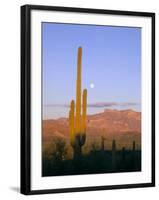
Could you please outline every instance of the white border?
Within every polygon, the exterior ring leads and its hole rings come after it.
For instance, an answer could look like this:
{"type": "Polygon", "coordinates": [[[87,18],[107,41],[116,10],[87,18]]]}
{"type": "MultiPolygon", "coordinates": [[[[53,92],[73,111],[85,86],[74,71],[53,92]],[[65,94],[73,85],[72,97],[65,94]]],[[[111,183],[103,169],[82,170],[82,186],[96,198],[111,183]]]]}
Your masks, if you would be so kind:
{"type": "Polygon", "coordinates": [[[31,190],[39,190],[50,189],[79,187],[117,185],[126,184],[149,183],[151,182],[151,77],[151,17],[135,17],[129,16],[96,14],[76,13],[67,12],[47,11],[40,11],[32,10],[31,13],[31,79],[32,86],[31,84],[31,190]],[[61,22],[66,23],[89,24],[109,25],[116,26],[123,26],[142,27],[142,172],[121,173],[109,174],[87,175],[79,175],[71,176],[41,177],[41,151],[42,153],[41,145],[42,141],[41,140],[41,22],[61,22]]]}

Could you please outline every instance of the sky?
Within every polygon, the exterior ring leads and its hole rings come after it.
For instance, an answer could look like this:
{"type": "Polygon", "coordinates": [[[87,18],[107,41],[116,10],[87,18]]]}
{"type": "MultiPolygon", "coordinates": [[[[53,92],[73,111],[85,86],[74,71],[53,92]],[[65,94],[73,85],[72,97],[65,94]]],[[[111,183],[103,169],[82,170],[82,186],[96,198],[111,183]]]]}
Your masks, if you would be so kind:
{"type": "Polygon", "coordinates": [[[141,94],[141,29],[139,28],[91,25],[70,24],[50,23],[42,23],[42,59],[43,81],[43,118],[56,118],[68,115],[67,114],[68,106],[71,100],[75,99],[76,91],[76,80],[77,58],[77,50],[80,45],[82,48],[82,89],[87,88],[88,92],[88,100],[89,112],[95,112],[107,108],[120,108],[122,109],[127,108],[140,110],[141,94]]]}

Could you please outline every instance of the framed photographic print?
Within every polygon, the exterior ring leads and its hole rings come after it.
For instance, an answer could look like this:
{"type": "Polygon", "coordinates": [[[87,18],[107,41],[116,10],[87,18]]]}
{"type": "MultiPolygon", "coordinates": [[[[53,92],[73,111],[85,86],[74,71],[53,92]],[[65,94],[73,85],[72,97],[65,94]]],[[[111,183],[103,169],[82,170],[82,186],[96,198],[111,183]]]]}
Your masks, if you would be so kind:
{"type": "Polygon", "coordinates": [[[68,192],[125,188],[148,187],[155,185],[155,14],[144,12],[121,11],[63,7],[24,5],[21,9],[21,194],[34,194],[68,192]]]}

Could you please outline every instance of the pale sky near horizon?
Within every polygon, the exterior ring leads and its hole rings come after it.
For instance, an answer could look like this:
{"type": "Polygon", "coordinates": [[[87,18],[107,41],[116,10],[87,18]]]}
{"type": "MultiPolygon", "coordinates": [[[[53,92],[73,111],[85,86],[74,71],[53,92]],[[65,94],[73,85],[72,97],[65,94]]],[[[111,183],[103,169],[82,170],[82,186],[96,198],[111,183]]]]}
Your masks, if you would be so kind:
{"type": "MultiPolygon", "coordinates": [[[[82,48],[82,89],[87,88],[88,92],[88,103],[112,102],[121,104],[128,103],[138,103],[138,110],[140,110],[141,92],[141,29],[137,28],[106,26],[84,25],[49,23],[43,23],[42,28],[42,49],[43,57],[42,55],[43,81],[43,105],[66,105],[70,103],[71,99],[75,99],[76,89],[77,50],[80,45],[82,48]]],[[[44,113],[46,106],[43,106],[44,113]]],[[[130,109],[134,107],[129,105],[130,109]]]]}

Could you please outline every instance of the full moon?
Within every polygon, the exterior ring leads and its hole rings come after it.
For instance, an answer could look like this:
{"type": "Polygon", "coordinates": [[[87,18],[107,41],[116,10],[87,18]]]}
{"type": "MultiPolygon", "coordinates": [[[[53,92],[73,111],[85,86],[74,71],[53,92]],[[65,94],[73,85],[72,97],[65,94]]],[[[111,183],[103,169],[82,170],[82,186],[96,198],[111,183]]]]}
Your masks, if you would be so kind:
{"type": "Polygon", "coordinates": [[[90,86],[91,89],[95,88],[94,87],[94,83],[91,83],[90,86]]]}

